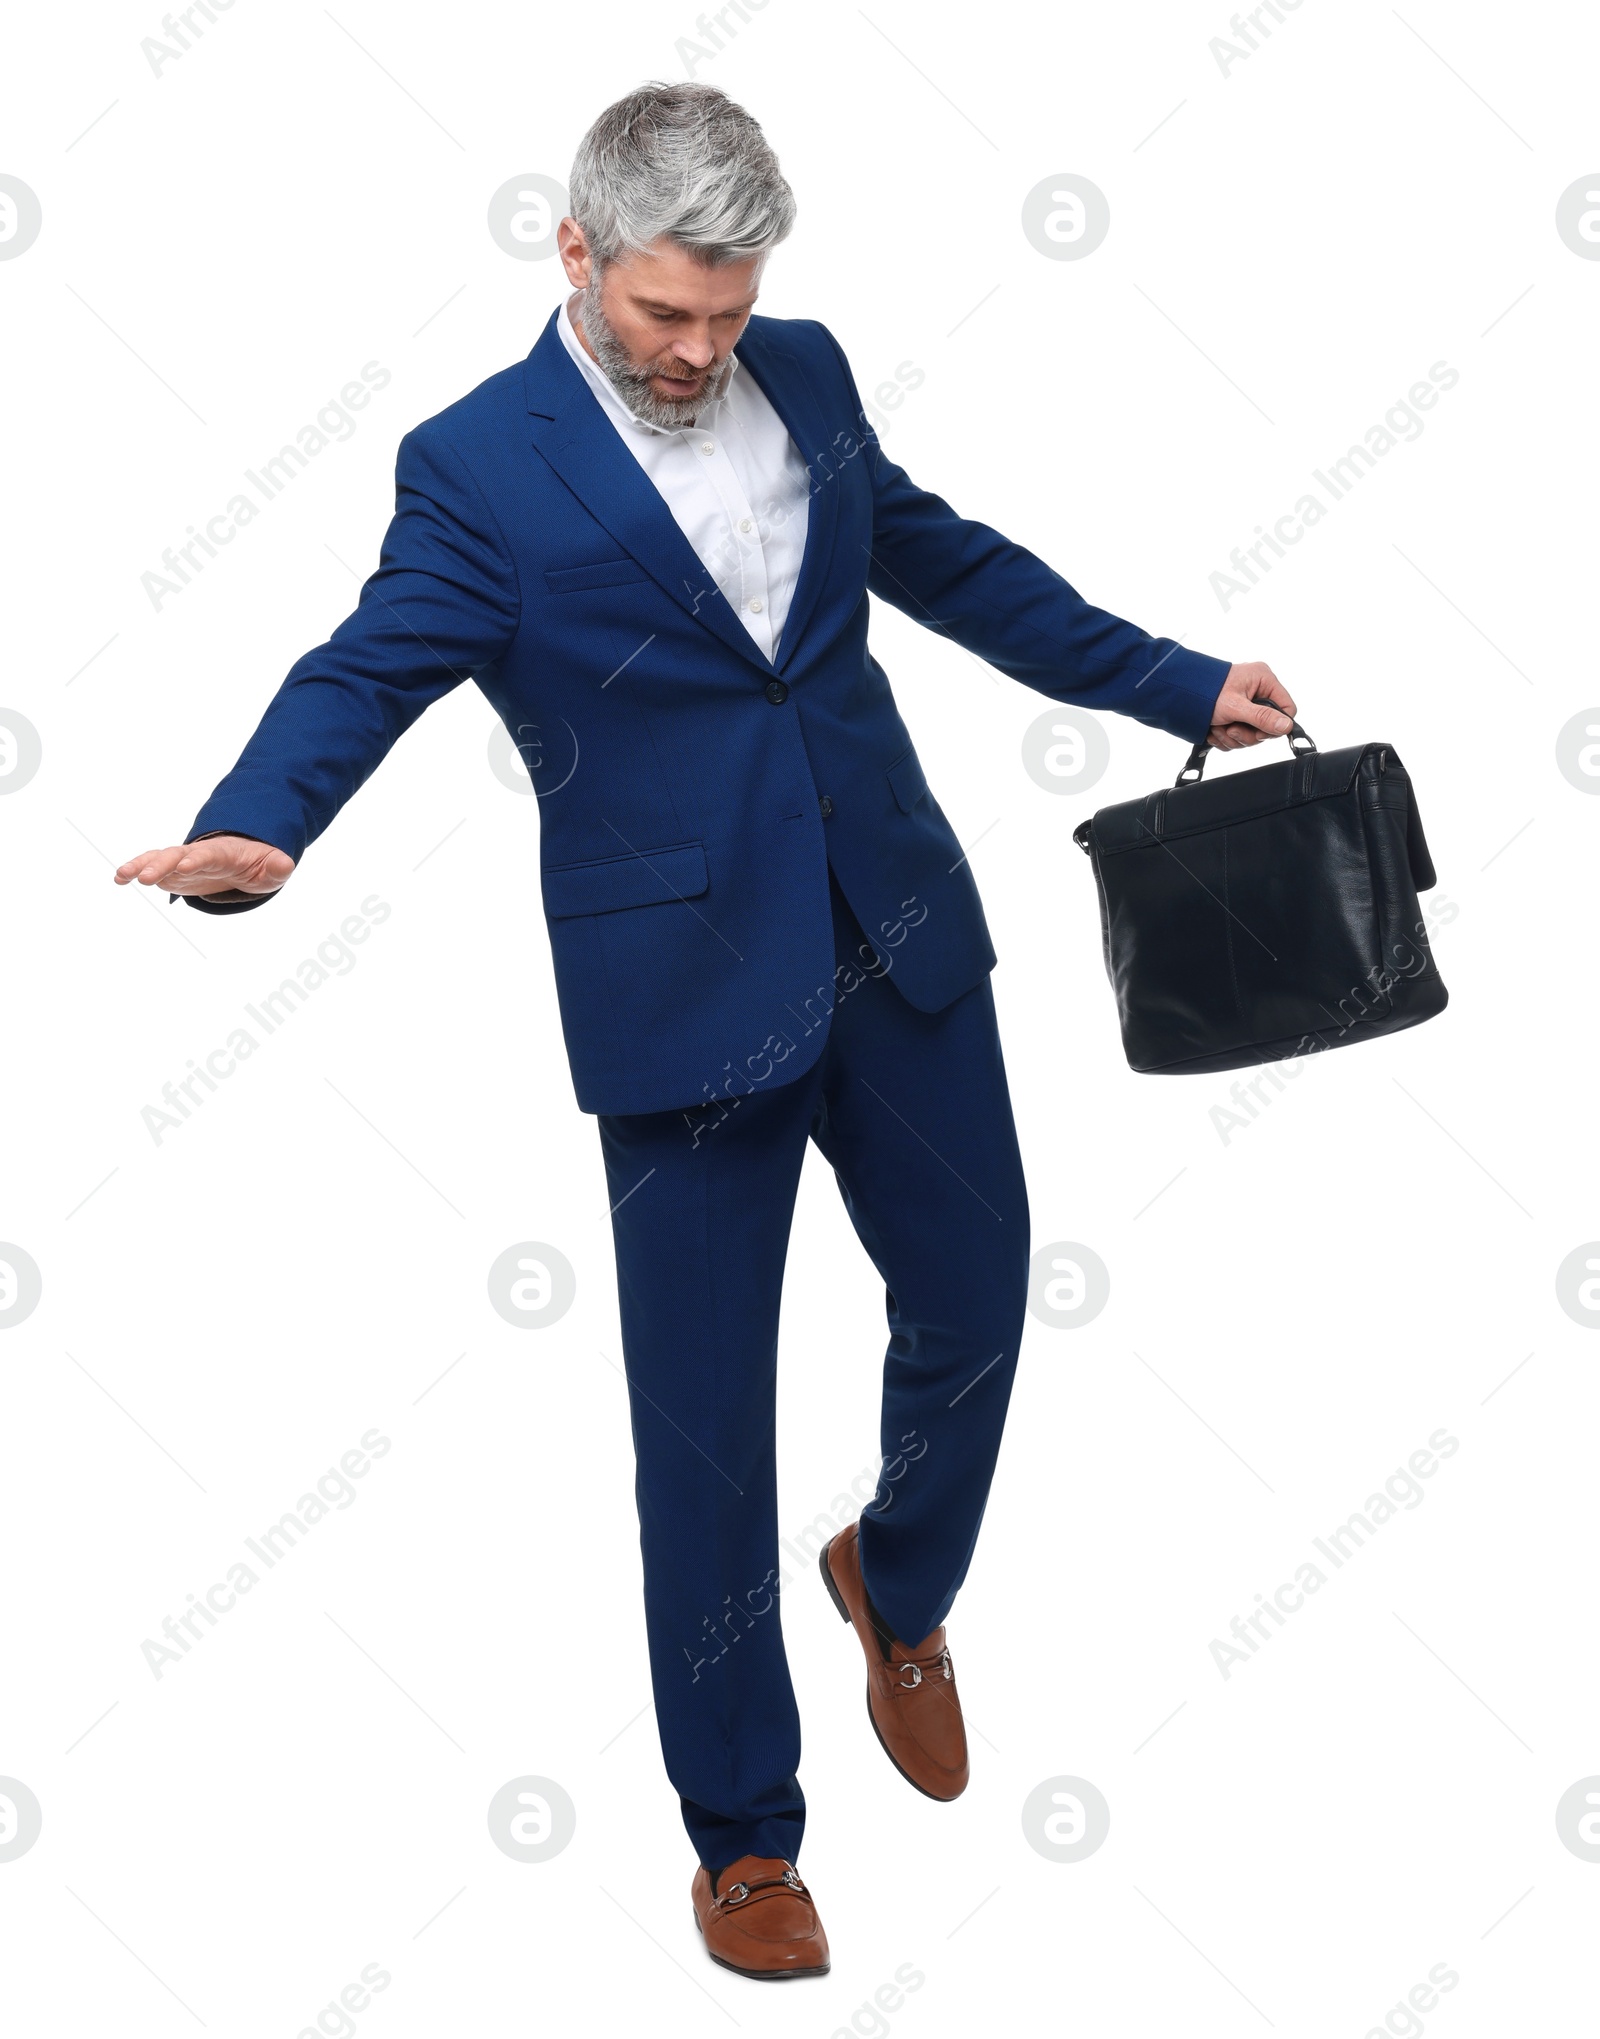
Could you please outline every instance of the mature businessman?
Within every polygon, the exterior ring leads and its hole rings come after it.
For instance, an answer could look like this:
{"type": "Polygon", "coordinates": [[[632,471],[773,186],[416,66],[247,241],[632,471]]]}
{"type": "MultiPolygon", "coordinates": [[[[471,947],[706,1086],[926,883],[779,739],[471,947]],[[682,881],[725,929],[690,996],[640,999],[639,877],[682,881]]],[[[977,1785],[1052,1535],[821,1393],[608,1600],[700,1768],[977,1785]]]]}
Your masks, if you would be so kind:
{"type": "Polygon", "coordinates": [[[798,1717],[782,1644],[774,1462],[775,1357],[781,1280],[798,1176],[809,1140],[832,1166],[856,1231],[885,1282],[888,1319],[877,1494],[822,1554],[823,1583],[864,1649],[872,1729],[909,1784],[942,1801],[966,1787],[967,1752],[944,1622],[968,1568],[989,1491],[1022,1331],[1029,1246],[1027,1203],[988,978],[995,959],[974,881],[867,642],[869,591],[1043,694],[1232,749],[1287,731],[1295,703],[1263,664],[1228,665],[1096,610],[1043,561],[916,486],[878,445],[839,345],[821,323],[752,316],[767,255],[791,230],[795,201],[755,120],[711,86],[651,84],[604,111],[579,147],[558,246],[573,290],[528,355],[407,435],[398,452],[395,515],[355,612],[295,665],[183,845],[134,857],[116,873],[221,913],[260,906],[428,704],[472,677],[518,741],[567,774],[540,800],[542,893],[577,1104],[597,1118],[611,1194],[653,1683],[663,1754],[697,1853],[694,1911],[712,1958],[759,1979],[825,1973],[828,1942],[795,1862],[803,1829],[798,1717]]]}

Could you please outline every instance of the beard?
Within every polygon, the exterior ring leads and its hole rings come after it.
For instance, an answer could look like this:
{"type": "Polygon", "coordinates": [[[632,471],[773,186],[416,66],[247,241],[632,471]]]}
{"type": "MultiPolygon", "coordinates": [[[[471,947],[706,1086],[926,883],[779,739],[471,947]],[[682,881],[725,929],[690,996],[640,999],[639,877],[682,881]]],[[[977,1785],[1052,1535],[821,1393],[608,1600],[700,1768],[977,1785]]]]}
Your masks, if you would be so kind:
{"type": "Polygon", "coordinates": [[[652,390],[652,376],[679,374],[685,364],[670,353],[637,367],[606,317],[601,302],[599,279],[595,277],[580,294],[579,314],[585,334],[605,375],[633,414],[649,424],[669,431],[693,425],[701,412],[725,393],[735,365],[732,352],[709,369],[700,387],[691,398],[665,397],[652,390]]]}

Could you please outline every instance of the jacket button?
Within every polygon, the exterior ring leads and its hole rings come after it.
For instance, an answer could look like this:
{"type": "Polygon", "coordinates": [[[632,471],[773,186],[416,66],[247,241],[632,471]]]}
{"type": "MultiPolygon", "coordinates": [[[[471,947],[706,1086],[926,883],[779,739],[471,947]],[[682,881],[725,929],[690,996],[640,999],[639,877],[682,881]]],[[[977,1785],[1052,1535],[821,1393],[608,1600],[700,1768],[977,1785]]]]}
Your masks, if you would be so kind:
{"type": "Polygon", "coordinates": [[[786,684],[780,680],[775,679],[768,682],[765,689],[767,699],[774,705],[782,705],[788,698],[788,689],[786,684]]]}
{"type": "Polygon", "coordinates": [[[819,813],[825,820],[834,812],[834,804],[830,796],[824,794],[819,797],[819,813]]]}

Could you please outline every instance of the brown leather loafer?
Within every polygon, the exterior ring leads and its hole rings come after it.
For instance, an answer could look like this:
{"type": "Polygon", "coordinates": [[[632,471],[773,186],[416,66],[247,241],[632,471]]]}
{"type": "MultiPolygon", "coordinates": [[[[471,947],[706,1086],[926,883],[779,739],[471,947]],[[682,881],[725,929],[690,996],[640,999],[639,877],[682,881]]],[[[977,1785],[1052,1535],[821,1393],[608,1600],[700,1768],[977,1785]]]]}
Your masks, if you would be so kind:
{"type": "Polygon", "coordinates": [[[809,1891],[792,1865],[783,1859],[744,1856],[720,1872],[715,1881],[703,1865],[697,1870],[691,1886],[695,1917],[711,1959],[731,1972],[754,1979],[769,1980],[826,1975],[830,1966],[828,1943],[809,1891]]]}
{"type": "Polygon", "coordinates": [[[820,1574],[841,1617],[853,1625],[868,1663],[868,1714],[886,1755],[905,1778],[922,1793],[938,1801],[954,1800],[967,1787],[969,1766],[964,1724],[943,1626],[911,1647],[890,1635],[868,1598],[860,1563],[858,1523],[833,1537],[820,1554],[820,1574]]]}

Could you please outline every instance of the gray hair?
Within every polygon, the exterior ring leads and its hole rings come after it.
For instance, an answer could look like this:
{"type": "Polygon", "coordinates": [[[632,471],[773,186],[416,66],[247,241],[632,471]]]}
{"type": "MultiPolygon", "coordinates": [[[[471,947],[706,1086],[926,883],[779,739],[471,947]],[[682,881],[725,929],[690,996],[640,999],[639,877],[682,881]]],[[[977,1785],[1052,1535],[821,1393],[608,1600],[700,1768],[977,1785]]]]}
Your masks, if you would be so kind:
{"type": "Polygon", "coordinates": [[[599,269],[625,253],[643,251],[663,235],[712,268],[764,253],[790,233],[796,210],[794,196],[758,123],[717,88],[708,84],[651,82],[604,109],[580,143],[570,177],[570,207],[599,269]]]}

